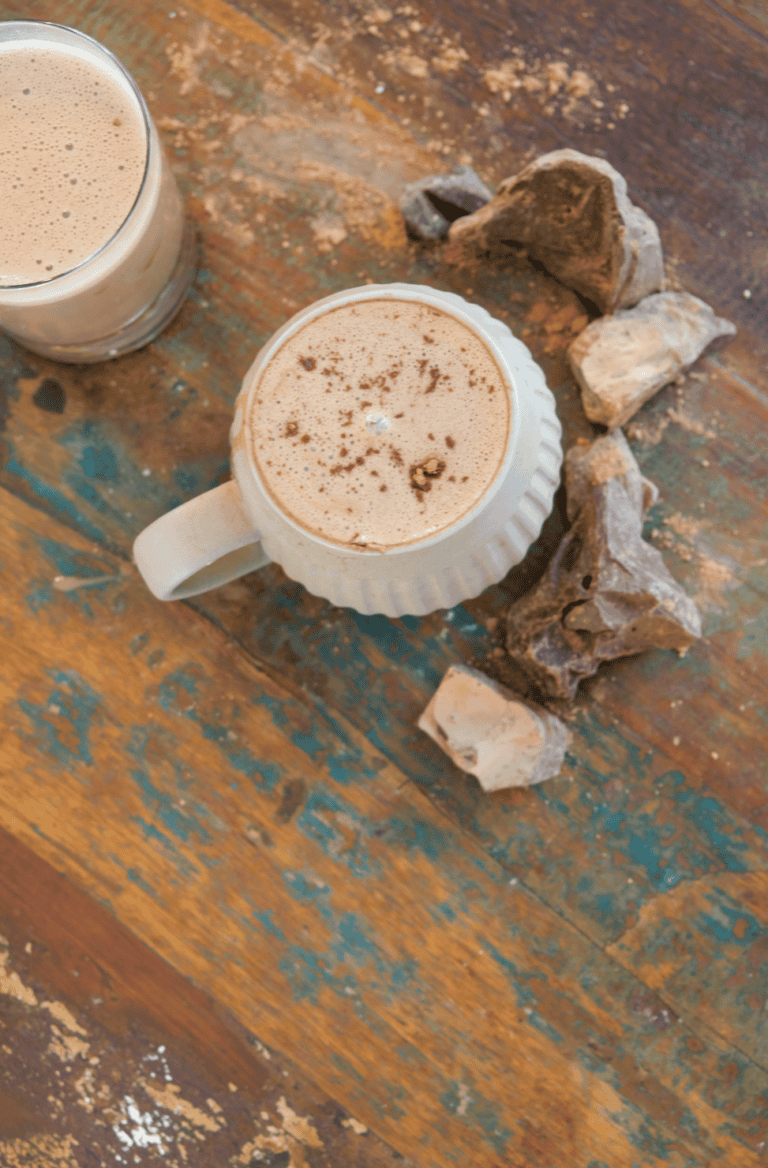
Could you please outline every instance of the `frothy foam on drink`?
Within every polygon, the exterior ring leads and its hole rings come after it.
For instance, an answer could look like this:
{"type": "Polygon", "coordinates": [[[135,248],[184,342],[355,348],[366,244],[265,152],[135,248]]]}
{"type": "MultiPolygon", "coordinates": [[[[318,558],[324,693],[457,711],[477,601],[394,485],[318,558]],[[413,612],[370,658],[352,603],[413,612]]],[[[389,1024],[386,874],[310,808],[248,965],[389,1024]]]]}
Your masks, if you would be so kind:
{"type": "Polygon", "coordinates": [[[331,541],[360,547],[387,548],[422,540],[447,528],[473,508],[493,482],[505,452],[510,422],[510,402],[504,378],[490,351],[471,328],[444,312],[418,302],[386,298],[363,301],[333,309],[306,324],[280,348],[259,376],[248,421],[251,449],[262,481],[280,508],[303,527],[331,541]]]}
{"type": "Polygon", "coordinates": [[[139,191],[146,163],[147,139],[141,108],[130,88],[105,66],[80,54],[76,48],[37,41],[4,43],[0,49],[0,268],[0,287],[48,280],[79,265],[109,241],[127,217],[139,191]]]}

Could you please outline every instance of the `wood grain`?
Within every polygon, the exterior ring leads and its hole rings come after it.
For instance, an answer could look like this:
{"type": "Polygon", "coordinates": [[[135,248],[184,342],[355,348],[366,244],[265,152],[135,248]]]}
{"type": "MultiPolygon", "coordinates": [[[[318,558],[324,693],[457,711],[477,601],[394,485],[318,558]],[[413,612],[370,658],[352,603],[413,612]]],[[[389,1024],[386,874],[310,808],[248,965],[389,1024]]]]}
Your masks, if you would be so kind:
{"type": "MultiPolygon", "coordinates": [[[[57,367],[0,338],[0,566],[7,665],[2,676],[1,823],[293,1068],[414,1163],[537,1168],[758,1163],[766,1131],[764,882],[767,866],[768,434],[764,20],[755,6],[699,0],[604,6],[557,0],[545,22],[533,4],[472,3],[366,7],[354,2],[133,4],[32,0],[23,15],[71,23],[100,38],[124,60],[144,89],[201,236],[201,267],[189,300],[174,325],[147,350],[99,367],[57,367]],[[627,176],[631,197],[659,222],[670,284],[697,293],[740,327],[738,337],[644,407],[629,434],[644,472],[662,488],[645,530],[702,608],[706,638],[683,658],[659,652],[610,664],[582,688],[572,716],[573,744],[563,776],[533,791],[483,796],[414,725],[447,665],[471,657],[501,677],[504,606],[537,578],[563,530],[562,499],[525,563],[475,601],[420,619],[363,617],[313,598],[274,566],[186,605],[158,606],[130,571],[130,542],[147,521],[227,476],[230,406],[256,350],[291,313],[323,294],[366,281],[407,280],[453,290],[487,307],[528,344],[556,395],[567,442],[592,434],[567,367],[566,344],[590,314],[579,298],[521,258],[499,267],[457,267],[449,249],[408,243],[393,202],[406,181],[468,161],[492,184],[538,153],[564,145],[605,156],[627,176]],[[64,594],[52,588],[54,575],[112,577],[104,584],[64,594]]],[[[320,1152],[305,1146],[290,1154],[312,1166],[320,1152]]],[[[42,883],[29,912],[43,911],[42,883]]]]}
{"type": "Polygon", "coordinates": [[[46,1150],[55,1164],[120,1163],[128,1150],[133,1163],[161,1161],[170,1168],[256,1161],[313,1168],[333,1168],[350,1162],[365,1168],[386,1168],[405,1162],[362,1125],[249,1034],[227,1013],[181,977],[102,908],[12,836],[0,829],[0,956],[3,966],[0,1006],[4,1057],[0,1062],[0,1162],[12,1168],[20,1162],[44,1168],[46,1150]]]}
{"type": "Polygon", "coordinates": [[[81,576],[105,570],[83,541],[4,492],[6,574],[0,618],[18,653],[13,681],[0,683],[3,770],[0,804],[1,824],[107,905],[131,931],[268,1045],[283,1052],[306,1072],[308,1051],[318,1085],[398,1150],[426,1165],[447,1163],[457,1152],[471,1163],[544,1164],[557,1147],[584,1168],[609,1150],[612,1164],[653,1163],[662,1148],[673,1164],[703,1163],[714,1155],[740,1165],[755,1163],[763,1128],[753,1122],[768,1074],[693,1017],[678,1020],[665,1001],[550,909],[461,832],[343,719],[326,724],[259,671],[239,650],[184,605],[158,607],[136,578],[121,576],[85,591],[28,602],[29,583],[56,573],[66,549],[81,576]],[[725,1056],[747,1069],[750,1086],[717,1083],[717,1068],[725,1056]]]}

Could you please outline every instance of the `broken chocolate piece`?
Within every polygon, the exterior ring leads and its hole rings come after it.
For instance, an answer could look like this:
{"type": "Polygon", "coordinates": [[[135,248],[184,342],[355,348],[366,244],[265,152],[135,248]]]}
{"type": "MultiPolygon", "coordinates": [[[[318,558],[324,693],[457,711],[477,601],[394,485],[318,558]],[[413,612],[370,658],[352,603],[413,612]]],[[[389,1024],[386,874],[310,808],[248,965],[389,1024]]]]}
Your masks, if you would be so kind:
{"type": "Polygon", "coordinates": [[[707,346],[716,338],[736,335],[736,327],[729,322],[716,316],[711,308],[698,298],[686,293],[665,292],[647,296],[635,307],[595,321],[586,327],[569,347],[568,354],[572,370],[582,392],[582,403],[588,418],[611,428],[622,425],[632,417],[644,402],[696,360],[707,346]]]}
{"type": "Polygon", "coordinates": [[[482,673],[468,666],[451,666],[444,675],[439,687],[418,721],[418,727],[431,736],[461,769],[476,776],[485,791],[535,784],[557,775],[562,767],[570,735],[562,721],[542,708],[525,701],[482,673]]]}
{"type": "Polygon", "coordinates": [[[492,198],[492,193],[475,172],[469,166],[459,166],[450,174],[431,176],[404,188],[399,204],[407,226],[412,233],[421,239],[440,239],[446,236],[452,222],[479,209],[492,198]]]}
{"type": "Polygon", "coordinates": [[[653,647],[686,650],[701,634],[700,616],[694,603],[667,571],[660,553],[641,539],[643,512],[656,498],[655,487],[643,476],[621,430],[617,430],[590,443],[578,443],[566,454],[565,471],[568,515],[573,525],[563,538],[543,578],[536,587],[513,604],[508,614],[507,653],[538,693],[547,698],[572,699],[581,680],[596,673],[601,661],[639,653],[653,647]]]}
{"type": "Polygon", "coordinates": [[[530,257],[544,265],[555,278],[593,302],[603,314],[631,305],[661,287],[664,274],[659,232],[651,219],[628,199],[625,178],[606,161],[567,148],[542,156],[502,183],[490,203],[452,225],[449,237],[488,255],[508,255],[514,245],[525,245],[530,257]]]}

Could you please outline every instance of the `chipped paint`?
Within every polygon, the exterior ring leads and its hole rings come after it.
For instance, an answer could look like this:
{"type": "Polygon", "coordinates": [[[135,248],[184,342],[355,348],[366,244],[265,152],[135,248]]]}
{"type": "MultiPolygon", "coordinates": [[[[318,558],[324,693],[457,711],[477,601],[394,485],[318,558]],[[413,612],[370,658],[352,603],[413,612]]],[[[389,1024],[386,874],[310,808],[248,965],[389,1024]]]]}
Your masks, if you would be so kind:
{"type": "Polygon", "coordinates": [[[7,967],[9,955],[7,951],[0,948],[0,993],[7,995],[29,1006],[38,1006],[37,998],[33,990],[23,984],[18,974],[7,967]]]}

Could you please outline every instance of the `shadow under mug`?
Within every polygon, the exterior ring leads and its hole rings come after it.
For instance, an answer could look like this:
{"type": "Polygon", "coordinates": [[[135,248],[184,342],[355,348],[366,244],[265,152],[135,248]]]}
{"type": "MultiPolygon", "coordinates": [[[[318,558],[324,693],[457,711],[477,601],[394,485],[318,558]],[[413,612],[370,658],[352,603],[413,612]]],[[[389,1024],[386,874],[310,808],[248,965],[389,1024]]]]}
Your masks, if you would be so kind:
{"type": "Polygon", "coordinates": [[[0,286],[0,329],[24,347],[47,358],[65,362],[90,363],[110,359],[144,346],[162,331],[180,309],[196,270],[197,248],[194,228],[185,217],[179,192],[162,149],[158,134],[138,87],[116,57],[95,39],[65,25],[27,20],[0,22],[0,55],[22,48],[67,55],[93,67],[96,76],[105,77],[135,112],[145,130],[146,152],[142,182],[127,216],[115,233],[96,252],[71,269],[45,281],[0,286]]]}
{"type": "Polygon", "coordinates": [[[181,599],[210,590],[273,561],[315,595],[366,614],[381,613],[388,616],[421,615],[462,602],[502,579],[524,556],[550,512],[562,465],[561,430],[553,397],[528,349],[503,322],[457,295],[417,284],[369,285],[333,294],[305,308],[284,324],[264,346],[244,378],[231,430],[233,479],[165,514],[140,533],[134,544],[134,560],[150,590],[161,600],[181,599]],[[261,481],[249,441],[247,418],[260,374],[283,344],[311,320],[345,305],[382,299],[418,302],[447,314],[475,333],[495,360],[510,399],[510,423],[506,449],[495,478],[477,503],[453,524],[423,540],[378,551],[332,542],[300,526],[278,506],[261,481]]]}

